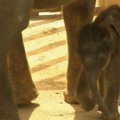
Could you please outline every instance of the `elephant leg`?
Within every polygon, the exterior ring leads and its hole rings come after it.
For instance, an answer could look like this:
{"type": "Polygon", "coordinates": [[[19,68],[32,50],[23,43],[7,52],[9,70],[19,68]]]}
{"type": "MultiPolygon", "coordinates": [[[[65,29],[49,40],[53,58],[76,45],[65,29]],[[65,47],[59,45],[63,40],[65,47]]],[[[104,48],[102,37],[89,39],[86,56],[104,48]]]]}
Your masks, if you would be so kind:
{"type": "Polygon", "coordinates": [[[7,58],[7,62],[8,76],[11,82],[14,93],[15,97],[14,95],[17,104],[19,105],[23,104],[27,104],[31,102],[31,100],[32,100],[37,97],[37,91],[33,82],[31,78],[31,76],[28,65],[25,52],[23,42],[22,35],[23,34],[19,33],[13,38],[16,39],[12,41],[14,41],[12,45],[12,49],[10,50],[8,55],[7,58]]]}
{"type": "Polygon", "coordinates": [[[89,79],[88,81],[84,70],[83,71],[81,67],[81,70],[77,79],[77,84],[75,90],[76,88],[75,93],[75,97],[77,101],[81,106],[82,108],[88,111],[92,109],[94,108],[92,107],[94,107],[96,103],[94,98],[89,84],[90,84],[89,81],[89,79]]]}
{"type": "Polygon", "coordinates": [[[105,103],[107,106],[110,112],[110,113],[109,116],[108,115],[106,116],[104,114],[103,112],[103,118],[104,116],[106,120],[107,119],[109,120],[109,117],[110,115],[110,117],[116,119],[114,120],[118,120],[119,116],[118,107],[119,94],[120,88],[120,67],[119,58],[117,57],[118,58],[114,58],[110,61],[112,61],[109,65],[109,66],[106,72],[106,78],[105,95],[104,99],[105,103]]]}
{"type": "MultiPolygon", "coordinates": [[[[0,20],[0,44],[1,42],[0,47],[0,120],[20,120],[17,111],[17,109],[13,95],[12,88],[10,82],[8,67],[8,62],[7,58],[9,53],[10,52],[15,39],[14,39],[17,34],[21,32],[20,31],[26,27],[28,23],[29,13],[32,4],[32,0],[10,0],[12,1],[4,0],[0,0],[0,13],[1,11],[0,20]]],[[[18,65],[21,66],[21,63],[18,65]]]]}
{"type": "Polygon", "coordinates": [[[64,95],[65,97],[65,101],[69,103],[76,103],[76,101],[74,97],[74,92],[76,84],[76,80],[79,73],[80,68],[80,64],[81,65],[79,61],[80,61],[78,56],[76,55],[77,35],[79,30],[86,24],[91,22],[94,14],[95,2],[97,0],[76,0],[76,1],[64,7],[63,8],[63,13],[65,25],[67,34],[68,46],[68,62],[67,79],[67,90],[64,95]]]}
{"type": "Polygon", "coordinates": [[[1,53],[1,47],[0,50],[0,120],[20,120],[18,116],[17,110],[13,97],[12,88],[11,90],[10,82],[8,78],[7,73],[8,72],[7,69],[6,57],[6,53],[1,53]]]}
{"type": "MultiPolygon", "coordinates": [[[[8,75],[7,63],[7,59],[6,58],[8,54],[8,51],[12,50],[11,49],[11,48],[13,33],[14,30],[12,29],[11,31],[11,27],[8,25],[10,24],[5,24],[8,22],[9,23],[9,19],[6,18],[9,18],[5,16],[3,12],[3,8],[4,7],[0,7],[1,14],[0,19],[0,27],[1,25],[0,34],[0,44],[1,42],[0,47],[0,120],[20,120],[17,112],[17,109],[13,95],[12,89],[8,75]]],[[[1,4],[1,2],[4,3],[4,1],[0,1],[1,4]]],[[[3,4],[2,4],[2,6],[5,5],[3,4]]],[[[8,10],[7,7],[6,10],[8,10]]],[[[9,12],[11,10],[10,8],[9,12]]]]}

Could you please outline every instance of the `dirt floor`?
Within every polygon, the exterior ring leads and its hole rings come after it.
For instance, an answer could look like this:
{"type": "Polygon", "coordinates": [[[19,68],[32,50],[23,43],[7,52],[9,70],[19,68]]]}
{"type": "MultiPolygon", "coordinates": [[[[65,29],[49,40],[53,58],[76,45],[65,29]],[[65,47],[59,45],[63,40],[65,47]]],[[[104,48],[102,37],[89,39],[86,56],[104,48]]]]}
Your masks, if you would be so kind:
{"type": "Polygon", "coordinates": [[[28,60],[31,72],[32,78],[34,82],[39,93],[39,95],[30,105],[22,106],[18,107],[19,113],[21,120],[97,120],[101,114],[95,110],[88,112],[83,111],[80,107],[79,105],[72,105],[65,103],[63,93],[66,87],[66,80],[67,60],[68,56],[67,55],[67,47],[66,34],[63,21],[61,12],[57,12],[53,14],[44,13],[44,14],[40,13],[40,15],[36,17],[31,17],[30,24],[27,29],[23,32],[24,42],[26,53],[28,60]]]}
{"type": "Polygon", "coordinates": [[[81,109],[79,105],[71,105],[64,102],[63,91],[64,90],[48,90],[50,91],[42,90],[44,91],[39,91],[39,95],[36,100],[34,100],[32,104],[28,106],[25,106],[19,107],[19,112],[21,120],[98,120],[98,117],[101,115],[95,110],[88,112],[86,112],[81,109]]]}

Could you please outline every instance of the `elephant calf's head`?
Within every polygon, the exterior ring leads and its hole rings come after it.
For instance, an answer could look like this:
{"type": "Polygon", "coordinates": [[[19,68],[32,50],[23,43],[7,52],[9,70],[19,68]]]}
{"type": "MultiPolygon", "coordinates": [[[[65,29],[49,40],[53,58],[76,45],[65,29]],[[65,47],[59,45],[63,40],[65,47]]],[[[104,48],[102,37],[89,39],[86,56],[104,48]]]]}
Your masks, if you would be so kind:
{"type": "Polygon", "coordinates": [[[81,61],[83,65],[86,70],[91,70],[93,69],[97,71],[98,70],[100,70],[104,68],[108,63],[110,58],[111,52],[111,43],[107,37],[106,36],[104,32],[99,27],[92,24],[89,24],[87,25],[80,31],[78,39],[78,54],[80,57],[81,61]]]}

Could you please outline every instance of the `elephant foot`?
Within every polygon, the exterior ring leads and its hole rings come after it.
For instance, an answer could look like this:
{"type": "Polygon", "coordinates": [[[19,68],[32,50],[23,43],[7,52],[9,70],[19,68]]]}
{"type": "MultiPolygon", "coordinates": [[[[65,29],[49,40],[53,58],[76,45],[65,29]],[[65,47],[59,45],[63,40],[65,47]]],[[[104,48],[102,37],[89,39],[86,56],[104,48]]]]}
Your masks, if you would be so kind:
{"type": "Polygon", "coordinates": [[[31,104],[31,101],[35,99],[38,95],[37,91],[36,90],[36,89],[31,88],[30,92],[25,93],[27,92],[25,92],[24,94],[22,90],[21,93],[22,94],[18,93],[19,95],[15,95],[16,100],[15,98],[16,103],[18,106],[31,104]]]}
{"type": "Polygon", "coordinates": [[[64,101],[70,104],[78,104],[78,103],[75,98],[73,94],[69,94],[68,92],[64,92],[64,101]]]}
{"type": "Polygon", "coordinates": [[[31,73],[29,69],[28,62],[27,64],[27,59],[25,53],[24,47],[22,43],[21,44],[22,40],[21,39],[17,39],[21,41],[19,41],[15,40],[17,41],[13,47],[14,49],[10,51],[9,52],[7,56],[6,55],[7,63],[7,71],[8,77],[10,81],[12,89],[13,89],[13,93],[15,100],[16,104],[18,105],[22,105],[31,103],[31,101],[35,99],[38,95],[36,87],[34,84],[34,82],[32,80],[31,73]],[[17,45],[19,44],[20,46],[17,45]]]}

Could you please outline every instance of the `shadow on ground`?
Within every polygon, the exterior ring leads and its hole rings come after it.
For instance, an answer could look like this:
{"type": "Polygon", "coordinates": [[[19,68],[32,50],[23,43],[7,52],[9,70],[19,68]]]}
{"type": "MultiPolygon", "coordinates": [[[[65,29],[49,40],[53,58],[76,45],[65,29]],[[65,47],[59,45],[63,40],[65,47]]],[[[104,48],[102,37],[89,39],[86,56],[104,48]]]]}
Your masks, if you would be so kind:
{"type": "Polygon", "coordinates": [[[86,112],[88,111],[84,111],[82,108],[81,109],[79,105],[70,105],[74,108],[75,111],[74,120],[100,120],[100,114],[97,110],[96,108],[93,110],[86,112]],[[79,109],[78,107],[79,106],[79,109]]]}
{"type": "Polygon", "coordinates": [[[18,106],[20,108],[18,110],[20,117],[21,120],[30,120],[32,113],[36,108],[40,106],[38,103],[32,103],[28,105],[24,105],[18,106]]]}

